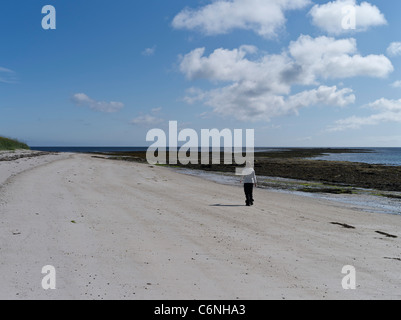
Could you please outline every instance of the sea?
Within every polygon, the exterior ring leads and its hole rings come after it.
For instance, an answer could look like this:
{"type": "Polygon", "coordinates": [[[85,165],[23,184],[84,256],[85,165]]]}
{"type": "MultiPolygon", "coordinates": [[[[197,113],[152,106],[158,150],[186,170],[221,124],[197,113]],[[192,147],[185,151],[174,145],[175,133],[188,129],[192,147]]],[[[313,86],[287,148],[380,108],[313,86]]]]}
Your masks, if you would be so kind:
{"type": "MultiPolygon", "coordinates": [[[[401,200],[397,199],[392,199],[380,196],[368,194],[344,195],[318,194],[284,190],[269,190],[275,192],[296,194],[300,196],[331,201],[339,205],[362,211],[386,214],[401,215],[401,200]]],[[[393,166],[401,166],[401,148],[349,148],[353,150],[358,149],[362,151],[368,150],[370,152],[362,153],[330,153],[312,159],[317,160],[355,162],[393,166]]],[[[124,152],[147,151],[148,147],[31,147],[32,150],[51,152],[84,153],[101,153],[124,152]]],[[[181,171],[181,173],[198,176],[211,181],[223,184],[232,185],[238,185],[238,176],[216,173],[206,172],[199,170],[179,169],[175,168],[171,170],[181,171]]],[[[255,148],[255,152],[265,152],[281,150],[286,150],[289,148],[255,148]]]]}
{"type": "Polygon", "coordinates": [[[344,153],[336,154],[334,153],[315,158],[312,159],[317,160],[338,161],[353,162],[358,162],[363,163],[384,165],[391,166],[401,166],[401,148],[352,148],[352,150],[358,149],[363,150],[368,150],[371,152],[365,153],[344,153]]]}

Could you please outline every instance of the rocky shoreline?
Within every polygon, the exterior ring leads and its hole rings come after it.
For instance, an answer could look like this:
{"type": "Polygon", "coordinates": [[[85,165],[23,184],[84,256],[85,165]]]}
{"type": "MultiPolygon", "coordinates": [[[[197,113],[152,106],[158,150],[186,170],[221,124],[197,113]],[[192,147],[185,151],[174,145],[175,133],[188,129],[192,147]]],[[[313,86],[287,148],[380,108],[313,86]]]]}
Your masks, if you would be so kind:
{"type": "Polygon", "coordinates": [[[57,153],[52,153],[39,151],[23,150],[14,150],[12,151],[0,151],[0,161],[12,161],[25,158],[32,158],[39,157],[52,154],[56,154],[57,153]]]}
{"type": "Polygon", "coordinates": [[[278,159],[270,159],[258,162],[255,166],[260,174],[277,177],[310,181],[339,186],[344,187],[349,187],[373,189],[385,191],[401,191],[401,167],[394,167],[378,165],[374,165],[359,163],[322,161],[295,159],[286,159],[285,161],[278,159]]]}
{"type": "MultiPolygon", "coordinates": [[[[401,192],[401,167],[394,166],[376,165],[361,163],[341,162],[318,160],[313,160],[314,157],[318,157],[330,153],[365,153],[373,151],[366,149],[298,149],[279,149],[275,151],[255,153],[255,168],[258,175],[262,176],[301,180],[311,182],[311,185],[301,185],[301,191],[315,192],[346,193],[352,193],[352,188],[363,188],[384,191],[390,191],[401,192]]],[[[108,158],[115,160],[146,162],[146,152],[121,152],[117,153],[106,154],[108,158]]],[[[235,172],[236,165],[193,165],[191,164],[184,167],[190,169],[201,170],[213,172],[235,172]]],[[[173,166],[183,167],[182,165],[175,165],[173,166]]],[[[276,180],[271,183],[275,184],[276,180]]]]}

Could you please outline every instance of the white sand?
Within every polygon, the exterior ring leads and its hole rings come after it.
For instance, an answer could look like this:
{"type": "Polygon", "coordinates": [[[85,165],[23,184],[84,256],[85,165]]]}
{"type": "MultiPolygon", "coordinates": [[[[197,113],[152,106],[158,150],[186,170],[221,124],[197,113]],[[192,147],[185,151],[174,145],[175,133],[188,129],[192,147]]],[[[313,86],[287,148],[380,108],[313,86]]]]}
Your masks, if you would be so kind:
{"type": "Polygon", "coordinates": [[[0,151],[0,186],[4,184],[9,178],[27,170],[31,169],[35,167],[49,163],[56,160],[68,158],[71,154],[64,153],[66,154],[47,153],[38,151],[24,150],[16,150],[14,151],[0,151]]]}
{"type": "MultiPolygon", "coordinates": [[[[345,208],[338,204],[258,189],[255,194],[256,206],[251,208],[244,207],[243,191],[237,186],[226,186],[173,172],[169,169],[140,164],[97,159],[84,155],[73,155],[63,160],[50,162],[19,174],[10,179],[0,192],[0,299],[285,299],[401,299],[400,261],[386,258],[400,258],[400,239],[387,238],[376,233],[380,231],[400,236],[401,217],[368,213],[345,208]],[[46,265],[53,265],[57,272],[57,289],[46,291],[41,288],[42,268],[46,265]],[[357,272],[357,290],[342,290],[343,265],[353,265],[357,272]],[[354,226],[355,230],[345,229],[330,222],[345,223],[354,226]]],[[[0,174],[5,164],[0,163],[0,174]]]]}

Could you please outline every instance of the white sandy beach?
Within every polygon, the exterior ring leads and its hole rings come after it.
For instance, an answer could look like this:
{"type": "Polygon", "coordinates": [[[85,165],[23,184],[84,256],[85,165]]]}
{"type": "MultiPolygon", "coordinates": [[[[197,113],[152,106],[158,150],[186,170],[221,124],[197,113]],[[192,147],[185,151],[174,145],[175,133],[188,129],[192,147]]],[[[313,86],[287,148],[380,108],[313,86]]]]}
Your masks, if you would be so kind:
{"type": "Polygon", "coordinates": [[[43,156],[0,163],[0,299],[397,299],[401,299],[400,257],[401,238],[388,238],[377,233],[379,231],[400,236],[401,216],[368,213],[347,208],[337,203],[256,189],[256,205],[251,208],[244,207],[243,190],[237,186],[228,186],[177,173],[169,169],[141,164],[97,159],[87,155],[71,154],[43,156]],[[42,268],[45,264],[55,266],[57,273],[57,289],[45,291],[42,287],[42,268]],[[341,272],[344,265],[353,265],[357,272],[357,290],[343,290],[341,283],[344,276],[341,272]],[[356,229],[346,229],[331,222],[353,225],[356,229]]]}

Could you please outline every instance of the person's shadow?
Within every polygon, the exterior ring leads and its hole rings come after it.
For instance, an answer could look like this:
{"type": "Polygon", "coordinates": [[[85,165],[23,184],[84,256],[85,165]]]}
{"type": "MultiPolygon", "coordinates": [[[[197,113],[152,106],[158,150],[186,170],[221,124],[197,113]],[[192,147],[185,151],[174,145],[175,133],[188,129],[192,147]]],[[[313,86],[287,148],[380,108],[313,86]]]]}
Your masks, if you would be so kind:
{"type": "Polygon", "coordinates": [[[243,207],[246,205],[228,205],[218,204],[209,205],[212,207],[243,207]]]}

